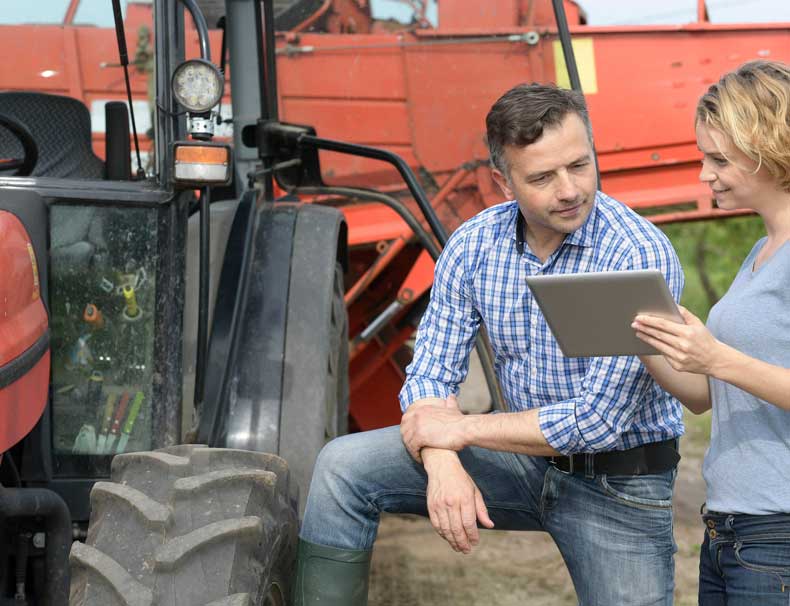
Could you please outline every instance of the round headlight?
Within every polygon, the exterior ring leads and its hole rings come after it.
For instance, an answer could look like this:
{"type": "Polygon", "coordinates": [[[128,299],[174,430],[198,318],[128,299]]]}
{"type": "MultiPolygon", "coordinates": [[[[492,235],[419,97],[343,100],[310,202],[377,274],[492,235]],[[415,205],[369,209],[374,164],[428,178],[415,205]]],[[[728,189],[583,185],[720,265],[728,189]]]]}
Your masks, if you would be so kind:
{"type": "Polygon", "coordinates": [[[202,59],[190,59],[177,67],[173,74],[171,87],[173,94],[178,103],[191,112],[207,112],[220,101],[223,91],[224,78],[218,68],[211,63],[202,59]]]}

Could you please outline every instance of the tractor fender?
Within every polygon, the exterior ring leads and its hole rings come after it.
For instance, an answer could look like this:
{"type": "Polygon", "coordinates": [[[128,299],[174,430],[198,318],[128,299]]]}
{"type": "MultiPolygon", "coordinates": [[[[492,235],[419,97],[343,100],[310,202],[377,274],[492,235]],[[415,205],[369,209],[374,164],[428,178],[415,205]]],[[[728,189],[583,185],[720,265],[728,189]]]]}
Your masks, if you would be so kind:
{"type": "Polygon", "coordinates": [[[198,439],[212,446],[275,453],[287,461],[293,481],[304,501],[316,458],[327,439],[345,431],[348,406],[348,352],[346,311],[343,302],[343,269],[346,251],[346,225],[342,214],[335,209],[309,204],[260,204],[251,202],[248,196],[241,200],[230,235],[218,287],[208,358],[206,397],[200,420],[198,439]]]}

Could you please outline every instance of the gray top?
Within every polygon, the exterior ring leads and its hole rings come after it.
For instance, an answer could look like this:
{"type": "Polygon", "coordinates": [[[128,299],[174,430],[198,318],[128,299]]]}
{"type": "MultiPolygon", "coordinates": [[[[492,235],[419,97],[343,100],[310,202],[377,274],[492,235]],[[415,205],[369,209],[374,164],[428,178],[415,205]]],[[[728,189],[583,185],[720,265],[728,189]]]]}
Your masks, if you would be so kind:
{"type": "MultiPolygon", "coordinates": [[[[711,378],[710,383],[713,406],[711,443],[704,461],[703,473],[707,486],[707,506],[709,510],[731,513],[760,514],[790,512],[790,413],[725,382],[711,378]]],[[[766,242],[765,237],[757,242],[744,262],[728,292],[711,310],[707,326],[719,340],[750,356],[781,367],[790,368],[790,242],[786,242],[756,271],[752,271],[755,258],[766,242]]]]}

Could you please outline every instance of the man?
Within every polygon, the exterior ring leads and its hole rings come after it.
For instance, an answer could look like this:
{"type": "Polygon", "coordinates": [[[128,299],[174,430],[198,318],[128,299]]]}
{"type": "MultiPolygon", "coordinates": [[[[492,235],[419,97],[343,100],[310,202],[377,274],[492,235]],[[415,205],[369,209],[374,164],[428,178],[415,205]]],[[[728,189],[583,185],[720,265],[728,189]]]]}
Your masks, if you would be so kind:
{"type": "Polygon", "coordinates": [[[671,499],[678,453],[676,439],[683,431],[679,402],[657,387],[636,357],[564,358],[524,281],[525,275],[653,268],[661,270],[677,300],[684,284],[680,265],[668,240],[658,229],[618,202],[597,191],[591,129],[583,97],[575,92],[535,84],[516,86],[497,101],[487,116],[487,133],[494,179],[510,201],[485,210],[455,231],[437,263],[431,301],[419,327],[414,354],[400,398],[405,413],[400,426],[335,439],[323,450],[316,467],[301,532],[295,604],[366,605],[368,565],[381,511],[428,515],[436,531],[457,551],[468,553],[479,540],[478,524],[486,528],[540,530],[550,533],[567,563],[581,605],[671,605],[674,581],[671,499]],[[496,369],[510,413],[463,416],[454,397],[467,372],[469,354],[481,321],[487,326],[495,355],[496,369]]]}

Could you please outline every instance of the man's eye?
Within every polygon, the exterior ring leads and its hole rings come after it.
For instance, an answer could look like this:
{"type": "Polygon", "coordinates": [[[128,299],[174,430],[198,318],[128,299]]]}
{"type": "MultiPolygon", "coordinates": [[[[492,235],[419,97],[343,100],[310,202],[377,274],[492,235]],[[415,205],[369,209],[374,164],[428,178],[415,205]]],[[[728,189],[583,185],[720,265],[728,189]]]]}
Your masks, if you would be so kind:
{"type": "Polygon", "coordinates": [[[533,178],[530,182],[534,184],[540,184],[544,183],[548,181],[549,177],[548,175],[541,175],[541,176],[533,178]]]}
{"type": "Polygon", "coordinates": [[[584,168],[590,163],[586,161],[581,161],[583,162],[578,162],[572,165],[572,168],[577,169],[584,168]]]}

